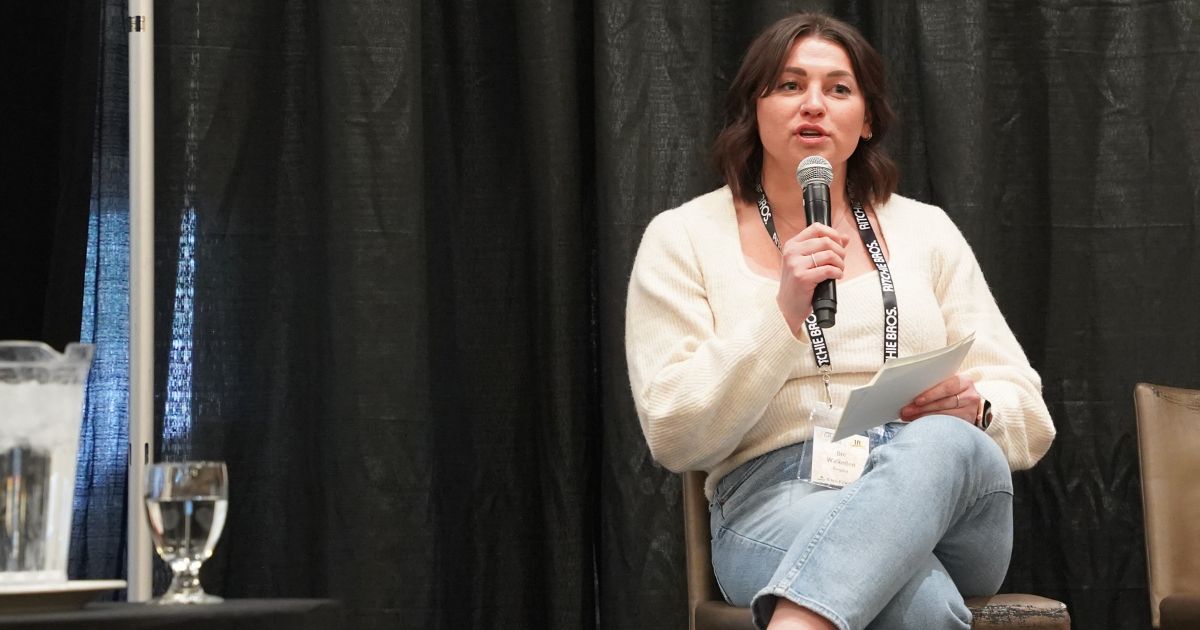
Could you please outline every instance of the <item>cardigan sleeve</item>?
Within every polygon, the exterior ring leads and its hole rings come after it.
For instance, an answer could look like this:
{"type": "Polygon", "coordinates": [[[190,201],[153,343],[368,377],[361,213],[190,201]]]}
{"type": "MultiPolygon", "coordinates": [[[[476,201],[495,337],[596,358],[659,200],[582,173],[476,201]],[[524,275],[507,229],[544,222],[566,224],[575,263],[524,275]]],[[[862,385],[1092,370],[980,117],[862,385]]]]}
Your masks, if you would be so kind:
{"type": "Polygon", "coordinates": [[[1047,452],[1056,433],[1043,397],[1040,377],[1033,369],[1003,316],[985,280],[974,253],[961,233],[946,217],[950,233],[935,254],[936,291],[946,324],[948,341],[953,342],[975,332],[976,338],[960,372],[974,380],[976,388],[992,405],[993,419],[986,433],[1002,448],[1012,470],[1029,469],[1047,452]]]}
{"type": "Polygon", "coordinates": [[[631,388],[642,429],[654,459],[672,471],[707,469],[729,456],[754,425],[785,382],[797,351],[808,343],[794,338],[776,305],[752,311],[723,335],[717,335],[702,268],[683,213],[669,210],[657,216],[647,227],[635,259],[627,297],[625,343],[631,388]]]}

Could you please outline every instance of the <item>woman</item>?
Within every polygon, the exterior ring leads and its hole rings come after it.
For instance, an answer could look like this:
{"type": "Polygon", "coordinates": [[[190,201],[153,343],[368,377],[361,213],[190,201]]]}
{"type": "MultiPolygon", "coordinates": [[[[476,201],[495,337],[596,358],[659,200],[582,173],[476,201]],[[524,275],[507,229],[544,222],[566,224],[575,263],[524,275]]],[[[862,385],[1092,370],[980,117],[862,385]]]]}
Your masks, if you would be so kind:
{"type": "Polygon", "coordinates": [[[854,28],[825,16],[801,14],[778,21],[754,40],[730,89],[726,125],[714,143],[715,160],[726,186],[657,216],[647,227],[635,261],[628,295],[626,343],[632,389],[645,436],[655,459],[673,471],[705,470],[712,523],[714,572],[728,601],[751,608],[758,628],[968,628],[971,618],[962,598],[995,593],[1007,570],[1012,542],[1011,470],[1031,467],[1044,455],[1054,435],[1039,382],[991,296],[969,245],[941,209],[895,195],[896,169],[879,145],[895,118],[886,101],[882,60],[854,28]],[[861,477],[837,490],[806,483],[801,457],[814,434],[812,415],[830,401],[834,409],[845,404],[850,388],[866,383],[889,356],[908,356],[946,346],[973,333],[976,338],[958,373],[927,390],[902,409],[894,439],[871,450],[861,477]],[[806,225],[801,189],[794,180],[798,162],[818,154],[833,166],[831,225],[806,225]],[[838,324],[828,329],[806,326],[815,286],[830,278],[838,283],[838,324]]]}

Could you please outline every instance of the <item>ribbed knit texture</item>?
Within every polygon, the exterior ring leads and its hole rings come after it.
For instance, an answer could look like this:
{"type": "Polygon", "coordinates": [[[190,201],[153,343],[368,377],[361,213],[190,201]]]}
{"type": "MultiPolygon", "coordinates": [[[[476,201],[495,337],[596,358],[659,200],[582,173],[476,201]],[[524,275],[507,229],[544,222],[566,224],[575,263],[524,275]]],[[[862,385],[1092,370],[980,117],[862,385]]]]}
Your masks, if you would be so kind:
{"type": "MultiPolygon", "coordinates": [[[[810,412],[825,396],[809,342],[792,336],[775,300],[779,282],[752,272],[743,257],[733,201],[728,188],[721,188],[655,217],[645,231],[633,268],[626,311],[626,351],[633,395],[644,434],[655,459],[671,471],[707,470],[709,497],[720,477],[753,457],[811,437],[810,412]]],[[[896,195],[875,212],[880,238],[887,244],[900,312],[900,357],[940,348],[975,332],[976,339],[960,370],[992,404],[994,416],[988,434],[1000,445],[1013,469],[1031,468],[1045,453],[1056,433],[1041,395],[1041,384],[995,303],[968,242],[941,209],[896,195]]],[[[877,271],[838,283],[837,325],[825,330],[832,361],[832,394],[835,405],[844,406],[851,388],[866,383],[882,365],[883,306],[877,271]]]]}

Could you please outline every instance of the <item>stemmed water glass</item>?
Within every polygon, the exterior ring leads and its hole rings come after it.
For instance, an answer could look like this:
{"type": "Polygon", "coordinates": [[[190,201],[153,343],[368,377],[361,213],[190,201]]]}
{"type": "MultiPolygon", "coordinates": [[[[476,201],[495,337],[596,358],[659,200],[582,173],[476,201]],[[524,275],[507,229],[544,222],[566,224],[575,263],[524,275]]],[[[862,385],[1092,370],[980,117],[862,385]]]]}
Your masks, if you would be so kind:
{"type": "Polygon", "coordinates": [[[148,467],[145,492],[145,503],[156,553],[171,567],[173,578],[167,591],[152,602],[163,604],[221,603],[222,598],[205,593],[200,583],[199,572],[202,563],[210,557],[224,526],[228,502],[227,470],[224,462],[212,461],[159,462],[148,467]]]}

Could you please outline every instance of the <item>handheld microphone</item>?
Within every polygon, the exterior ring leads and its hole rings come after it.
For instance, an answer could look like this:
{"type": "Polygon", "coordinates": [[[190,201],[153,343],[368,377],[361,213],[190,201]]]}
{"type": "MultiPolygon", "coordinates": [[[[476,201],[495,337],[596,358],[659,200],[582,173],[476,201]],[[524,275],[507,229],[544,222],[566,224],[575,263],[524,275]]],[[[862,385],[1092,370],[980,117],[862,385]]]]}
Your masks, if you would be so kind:
{"type": "MultiPolygon", "coordinates": [[[[830,188],[833,178],[832,165],[822,156],[810,156],[801,161],[797,168],[796,179],[803,189],[803,196],[806,219],[809,225],[816,222],[831,225],[830,188]]],[[[834,326],[837,307],[835,281],[830,279],[820,282],[814,290],[812,305],[817,324],[822,328],[828,328],[834,326]]]]}

